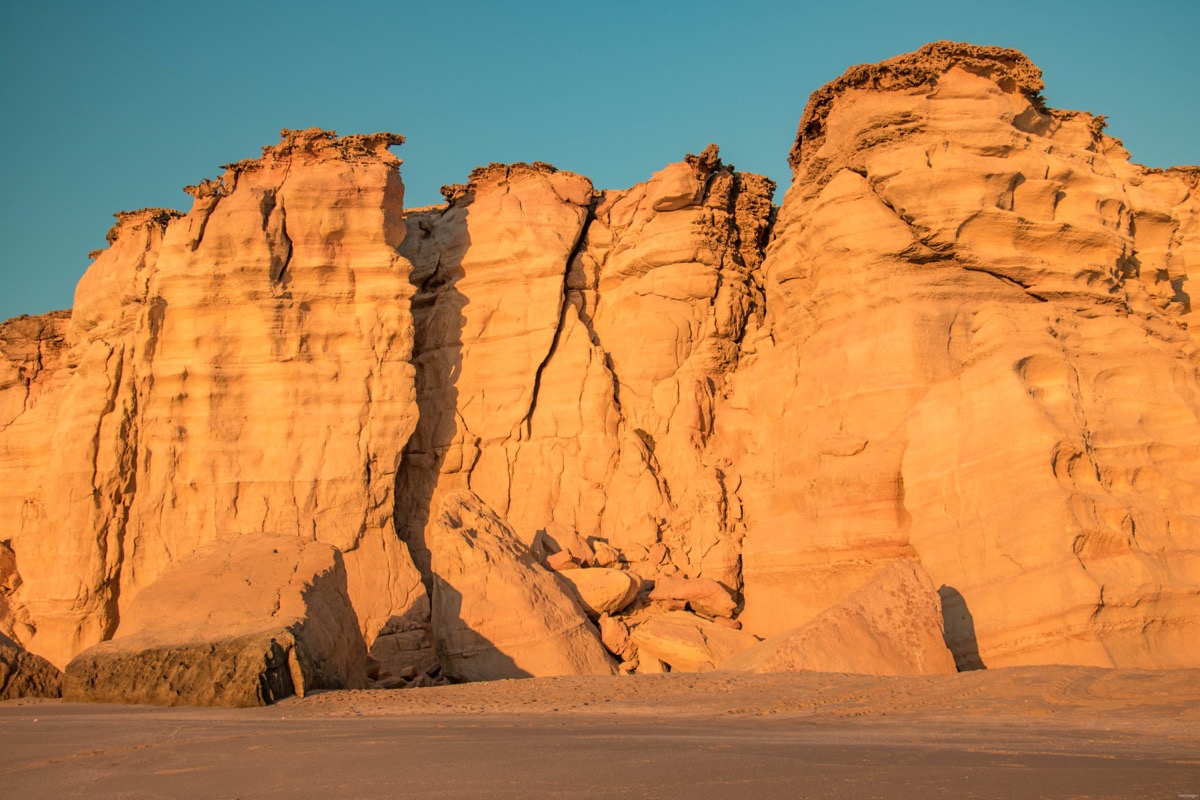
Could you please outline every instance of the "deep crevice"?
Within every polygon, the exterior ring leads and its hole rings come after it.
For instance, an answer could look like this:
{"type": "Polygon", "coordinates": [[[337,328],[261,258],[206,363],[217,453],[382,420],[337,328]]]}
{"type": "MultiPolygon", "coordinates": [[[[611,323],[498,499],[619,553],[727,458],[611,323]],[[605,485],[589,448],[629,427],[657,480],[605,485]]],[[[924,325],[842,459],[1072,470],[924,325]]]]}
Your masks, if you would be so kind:
{"type": "Polygon", "coordinates": [[[572,265],[586,244],[588,228],[594,219],[596,199],[593,195],[580,226],[579,232],[574,243],[565,260],[560,293],[560,305],[557,324],[549,349],[539,364],[535,372],[529,407],[520,424],[523,428],[523,435],[520,439],[528,440],[531,436],[532,419],[536,409],[544,371],[559,347],[569,308],[573,307],[568,297],[568,280],[572,265]]]}

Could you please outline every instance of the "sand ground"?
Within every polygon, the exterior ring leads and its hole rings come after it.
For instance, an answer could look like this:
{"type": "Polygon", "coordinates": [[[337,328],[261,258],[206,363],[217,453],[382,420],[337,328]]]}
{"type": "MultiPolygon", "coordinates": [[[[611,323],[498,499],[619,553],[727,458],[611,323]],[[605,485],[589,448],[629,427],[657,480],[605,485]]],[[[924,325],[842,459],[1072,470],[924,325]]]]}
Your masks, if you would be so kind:
{"type": "Polygon", "coordinates": [[[539,679],[388,692],[327,692],[261,709],[198,709],[76,704],[29,700],[0,703],[0,798],[729,798],[759,800],[774,798],[1161,798],[1184,800],[1200,797],[1200,670],[1160,672],[1038,666],[932,678],[886,678],[822,674],[755,676],[721,674],[539,679]]]}

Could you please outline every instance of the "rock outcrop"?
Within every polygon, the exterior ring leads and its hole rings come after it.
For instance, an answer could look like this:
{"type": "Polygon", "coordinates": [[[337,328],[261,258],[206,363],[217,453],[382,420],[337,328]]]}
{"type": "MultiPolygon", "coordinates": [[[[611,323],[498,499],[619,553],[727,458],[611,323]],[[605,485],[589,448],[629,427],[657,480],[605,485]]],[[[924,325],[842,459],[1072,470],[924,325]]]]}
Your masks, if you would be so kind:
{"type": "Polygon", "coordinates": [[[45,506],[54,502],[55,484],[48,480],[47,467],[51,457],[51,442],[65,386],[70,376],[66,356],[70,312],[55,312],[35,317],[24,316],[0,323],[0,634],[28,643],[34,630],[30,614],[18,594],[23,583],[21,567],[13,544],[29,519],[40,515],[45,506]]]}
{"type": "Polygon", "coordinates": [[[246,707],[267,705],[294,694],[301,696],[314,689],[358,689],[367,687],[367,652],[347,590],[347,576],[341,554],[332,546],[295,537],[258,534],[220,540],[175,563],[129,604],[116,637],[83,651],[67,666],[63,694],[66,700],[79,701],[246,707]]]}
{"type": "Polygon", "coordinates": [[[45,659],[28,652],[8,636],[0,634],[0,701],[26,697],[36,697],[55,698],[62,695],[62,673],[45,659]]]}
{"type": "Polygon", "coordinates": [[[566,587],[554,575],[542,567],[505,522],[478,497],[464,490],[445,495],[427,539],[434,577],[433,602],[433,624],[443,672],[454,680],[484,680],[546,676],[615,674],[615,664],[602,645],[598,633],[566,587]]]}
{"type": "Polygon", "coordinates": [[[757,645],[758,639],[749,633],[718,625],[686,611],[671,611],[650,617],[633,631],[632,640],[637,647],[640,671],[660,671],[705,672],[721,666],[742,651],[757,645]],[[657,669],[645,669],[656,663],[657,669]]]}
{"type": "Polygon", "coordinates": [[[884,675],[952,674],[957,671],[955,660],[945,643],[942,609],[939,597],[929,577],[919,565],[910,560],[897,560],[885,567],[851,595],[798,629],[777,634],[737,654],[722,665],[722,669],[758,673],[812,671],[884,675]]]}
{"type": "Polygon", "coordinates": [[[742,484],[744,627],[764,636],[803,624],[852,591],[888,560],[917,557],[953,605],[948,634],[957,656],[992,666],[1045,663],[1172,667],[1196,664],[1196,650],[1184,644],[1194,634],[1200,600],[1200,388],[1187,267],[1200,258],[1200,202],[1196,170],[1151,170],[1131,164],[1119,142],[1103,134],[1103,118],[1046,108],[1036,67],[1017,51],[939,43],[879,65],[856,68],[813,96],[791,155],[796,178],[783,203],[763,267],[766,319],[752,358],[743,360],[718,419],[719,436],[742,484]]]}
{"type": "Polygon", "coordinates": [[[120,625],[123,597],[133,596],[177,560],[217,539],[270,530],[329,543],[344,554],[352,600],[369,644],[383,631],[410,630],[428,617],[428,602],[416,571],[393,529],[392,500],[402,449],[417,421],[411,348],[410,265],[395,252],[405,233],[398,161],[386,148],[403,140],[389,134],[344,137],[316,130],[290,131],[260,159],[230,165],[221,179],[190,188],[196,203],[188,215],[152,210],[119,214],[110,242],[81,281],[66,337],[71,370],[61,390],[54,424],[27,437],[16,423],[0,435],[0,447],[45,450],[46,467],[22,481],[23,496],[5,496],[2,518],[22,521],[11,537],[20,567],[22,608],[32,617],[27,645],[61,666],[82,649],[112,636],[120,625]]]}
{"type": "MultiPolygon", "coordinates": [[[[193,210],[124,212],[79,288],[73,312],[0,325],[0,631],[59,666],[91,644],[123,635],[128,600],[206,544],[269,531],[327,543],[342,553],[359,630],[385,673],[423,675],[439,661],[457,679],[614,670],[599,637],[627,670],[710,669],[755,639],[826,624],[852,595],[859,623],[897,608],[887,592],[864,589],[887,565],[919,564],[937,588],[948,645],[959,668],[1045,663],[1149,667],[1197,666],[1200,613],[1200,359],[1188,274],[1200,263],[1200,168],[1140,168],[1094,115],[1050,109],[1037,67],[1015,50],[940,42],[880,64],[855,67],[811,96],[790,154],[794,180],[777,209],[770,180],[734,170],[712,145],[626,190],[597,191],[588,179],[541,163],[486,166],[444,190],[446,204],[405,211],[392,134],[340,138],[323,131],[285,131],[282,143],[194,188],[193,210]],[[608,586],[606,598],[576,582],[600,635],[564,581],[573,576],[608,586]]],[[[910,651],[865,656],[859,668],[911,670],[910,651]]],[[[825,635],[826,664],[855,671],[825,635]]]]}

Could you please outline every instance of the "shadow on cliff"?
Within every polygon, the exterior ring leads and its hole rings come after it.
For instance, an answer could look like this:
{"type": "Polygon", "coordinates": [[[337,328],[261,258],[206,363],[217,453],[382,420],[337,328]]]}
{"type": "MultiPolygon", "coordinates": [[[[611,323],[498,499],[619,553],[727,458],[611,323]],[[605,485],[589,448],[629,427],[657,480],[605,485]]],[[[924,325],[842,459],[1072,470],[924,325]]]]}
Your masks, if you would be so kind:
{"type": "Polygon", "coordinates": [[[960,592],[952,587],[942,585],[937,591],[941,598],[944,627],[944,638],[946,645],[952,654],[959,672],[986,669],[979,653],[973,616],[960,592]]]}
{"type": "Polygon", "coordinates": [[[437,646],[444,672],[454,682],[515,679],[533,677],[531,673],[519,667],[513,659],[501,651],[487,638],[475,630],[463,619],[462,610],[463,597],[459,591],[441,578],[434,577],[434,617],[439,620],[437,646]]]}
{"type": "Polygon", "coordinates": [[[419,416],[417,425],[405,448],[395,486],[395,529],[407,545],[431,599],[434,586],[425,534],[439,477],[457,433],[458,380],[462,369],[464,309],[470,300],[456,288],[465,271],[461,262],[470,245],[467,221],[472,194],[466,193],[445,210],[415,214],[410,218],[407,236],[399,251],[414,264],[411,280],[417,290],[411,301],[415,332],[412,361],[415,368],[415,385],[419,416]]]}

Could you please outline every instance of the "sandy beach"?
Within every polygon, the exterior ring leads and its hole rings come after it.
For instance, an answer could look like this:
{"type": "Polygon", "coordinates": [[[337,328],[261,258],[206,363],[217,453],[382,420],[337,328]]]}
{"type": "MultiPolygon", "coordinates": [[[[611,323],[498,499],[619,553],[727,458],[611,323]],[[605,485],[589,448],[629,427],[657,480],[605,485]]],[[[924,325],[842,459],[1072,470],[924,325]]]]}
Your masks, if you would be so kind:
{"type": "Polygon", "coordinates": [[[824,674],[754,675],[686,674],[619,678],[556,678],[471,684],[407,691],[328,692],[250,710],[162,708],[22,700],[0,704],[0,795],[6,798],[285,798],[306,797],[533,798],[728,798],[880,798],[973,797],[1186,798],[1200,794],[1200,671],[1139,671],[1039,666],[976,672],[947,677],[889,678],[824,674]]]}

